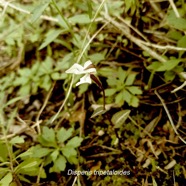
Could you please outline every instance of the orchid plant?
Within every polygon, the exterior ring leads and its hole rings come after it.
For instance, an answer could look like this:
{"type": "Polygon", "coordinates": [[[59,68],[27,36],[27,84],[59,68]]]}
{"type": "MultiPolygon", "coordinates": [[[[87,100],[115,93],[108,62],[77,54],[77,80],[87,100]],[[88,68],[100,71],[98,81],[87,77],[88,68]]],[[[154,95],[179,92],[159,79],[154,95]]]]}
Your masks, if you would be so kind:
{"type": "Polygon", "coordinates": [[[76,86],[79,86],[81,84],[87,83],[91,84],[92,83],[91,76],[92,74],[96,74],[97,70],[96,72],[96,69],[90,60],[86,61],[88,62],[85,62],[84,66],[82,66],[79,64],[75,63],[72,67],[65,71],[68,74],[74,74],[79,75],[83,74],[85,75],[81,78],[80,79],[80,80],[77,84],[76,82],[76,86]]]}
{"type": "Polygon", "coordinates": [[[85,62],[84,66],[80,65],[81,64],[76,63],[71,67],[67,70],[64,72],[68,74],[72,74],[79,75],[84,74],[84,75],[81,79],[80,77],[80,81],[76,83],[76,86],[78,86],[82,84],[87,83],[91,84],[93,79],[94,83],[95,82],[98,87],[102,90],[103,94],[103,107],[105,110],[105,93],[101,82],[97,76],[96,75],[97,71],[95,67],[90,60],[89,60],[85,62]]]}

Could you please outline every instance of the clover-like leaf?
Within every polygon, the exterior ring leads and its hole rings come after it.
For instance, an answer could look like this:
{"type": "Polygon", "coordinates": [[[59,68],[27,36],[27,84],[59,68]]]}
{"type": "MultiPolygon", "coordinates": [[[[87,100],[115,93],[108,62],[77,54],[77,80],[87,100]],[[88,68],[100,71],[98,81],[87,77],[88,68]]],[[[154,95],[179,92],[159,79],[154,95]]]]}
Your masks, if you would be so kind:
{"type": "Polygon", "coordinates": [[[74,137],[68,141],[66,145],[69,146],[74,147],[72,148],[76,148],[79,147],[81,143],[83,140],[83,138],[76,136],[74,137]]]}
{"type": "Polygon", "coordinates": [[[58,132],[57,130],[57,138],[60,143],[63,143],[72,136],[74,128],[73,130],[73,128],[69,128],[67,131],[63,126],[58,132]]]}

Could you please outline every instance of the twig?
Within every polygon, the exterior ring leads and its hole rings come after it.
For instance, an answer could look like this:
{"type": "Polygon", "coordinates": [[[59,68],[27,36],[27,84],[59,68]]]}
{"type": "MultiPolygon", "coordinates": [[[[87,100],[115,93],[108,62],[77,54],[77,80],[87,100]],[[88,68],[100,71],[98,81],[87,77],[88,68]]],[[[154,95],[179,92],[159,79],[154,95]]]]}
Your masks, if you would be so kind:
{"type": "Polygon", "coordinates": [[[159,17],[162,19],[165,17],[163,11],[155,4],[157,3],[153,1],[155,0],[150,0],[149,2],[154,10],[155,10],[159,17]]]}
{"type": "Polygon", "coordinates": [[[156,89],[155,91],[154,91],[158,98],[160,99],[161,103],[162,104],[167,115],[171,125],[175,133],[176,135],[177,133],[178,138],[184,143],[186,144],[186,142],[179,134],[175,126],[171,116],[165,104],[163,99],[162,98],[158,93],[156,89]]]}
{"type": "Polygon", "coordinates": [[[72,186],[74,186],[76,182],[77,178],[77,175],[74,179],[72,186]]]}
{"type": "Polygon", "coordinates": [[[180,18],[180,14],[179,13],[173,0],[169,0],[169,2],[177,18],[180,18]]]}
{"type": "MultiPolygon", "coordinates": [[[[9,7],[23,13],[30,15],[31,13],[31,12],[24,9],[16,6],[13,4],[9,2],[3,1],[5,0],[0,0],[0,6],[2,6],[4,8],[3,13],[3,15],[8,7],[9,7]]],[[[41,19],[49,21],[58,22],[60,21],[56,18],[45,15],[41,15],[40,18],[41,19]]]]}
{"type": "Polygon", "coordinates": [[[171,93],[174,93],[181,89],[185,86],[186,86],[186,81],[184,81],[183,84],[171,91],[171,93]]]}
{"type": "MultiPolygon", "coordinates": [[[[182,120],[182,114],[180,113],[182,112],[181,108],[182,110],[181,105],[182,104],[178,103],[178,119],[176,127],[177,129],[181,126],[182,120]]],[[[176,95],[176,97],[177,97],[177,96],[176,95]]]]}
{"type": "Polygon", "coordinates": [[[54,82],[48,93],[45,99],[44,104],[43,104],[41,109],[39,111],[36,118],[36,122],[32,127],[33,129],[36,125],[37,127],[38,132],[40,135],[41,132],[40,127],[40,123],[43,121],[39,120],[42,113],[45,108],[50,97],[55,84],[54,82]]]}
{"type": "Polygon", "coordinates": [[[140,40],[135,37],[128,31],[130,29],[127,26],[118,22],[108,15],[102,14],[106,20],[110,22],[112,24],[118,29],[130,40],[144,50],[148,53],[154,58],[163,63],[167,62],[166,61],[162,56],[157,53],[147,46],[144,45],[141,41],[142,40],[140,40]]]}
{"type": "Polygon", "coordinates": [[[146,36],[143,35],[138,29],[133,26],[128,22],[119,16],[118,15],[118,19],[130,28],[135,32],[142,38],[147,41],[149,40],[147,39],[146,36]]]}
{"type": "Polygon", "coordinates": [[[52,124],[56,119],[60,113],[67,101],[70,95],[74,81],[74,75],[73,73],[72,77],[68,91],[66,96],[65,97],[65,98],[57,113],[55,114],[51,121],[52,124]]]}
{"type": "Polygon", "coordinates": [[[138,38],[139,42],[140,42],[145,45],[159,49],[168,50],[184,51],[186,51],[186,48],[173,46],[170,45],[166,45],[164,46],[156,44],[143,41],[139,39],[138,38]]]}
{"type": "Polygon", "coordinates": [[[93,158],[106,157],[113,155],[117,155],[123,153],[121,152],[109,152],[107,153],[100,153],[88,156],[86,157],[89,158],[93,158]]]}

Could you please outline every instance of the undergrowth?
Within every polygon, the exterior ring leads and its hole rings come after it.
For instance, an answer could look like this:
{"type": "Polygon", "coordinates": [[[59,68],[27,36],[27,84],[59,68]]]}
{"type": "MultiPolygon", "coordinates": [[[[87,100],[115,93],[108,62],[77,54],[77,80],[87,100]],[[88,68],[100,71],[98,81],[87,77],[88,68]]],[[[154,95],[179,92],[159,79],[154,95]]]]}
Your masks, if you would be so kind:
{"type": "Polygon", "coordinates": [[[53,0],[33,1],[35,0],[11,1],[0,0],[0,12],[1,16],[0,27],[0,146],[0,185],[4,186],[29,185],[66,185],[77,186],[91,185],[96,186],[103,185],[154,185],[183,185],[186,180],[185,146],[186,120],[185,90],[186,80],[185,64],[186,38],[185,34],[186,26],[186,6],[183,0],[152,1],[126,0],[63,1],[53,0]]]}

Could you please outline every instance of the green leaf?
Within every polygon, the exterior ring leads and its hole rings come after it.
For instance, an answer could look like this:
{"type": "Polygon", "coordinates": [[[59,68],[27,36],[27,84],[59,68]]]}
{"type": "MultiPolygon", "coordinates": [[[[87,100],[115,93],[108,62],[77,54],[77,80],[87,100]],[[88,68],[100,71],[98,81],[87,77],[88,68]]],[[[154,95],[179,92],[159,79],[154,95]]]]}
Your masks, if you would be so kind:
{"type": "Polygon", "coordinates": [[[122,90],[121,92],[120,92],[116,95],[115,100],[116,104],[123,105],[124,101],[124,98],[122,90]]]}
{"type": "Polygon", "coordinates": [[[81,143],[83,140],[83,138],[75,136],[76,137],[74,137],[68,141],[66,145],[68,146],[75,147],[73,148],[79,147],[81,143]]]}
{"type": "Polygon", "coordinates": [[[78,14],[80,15],[76,15],[68,19],[71,23],[75,24],[79,23],[77,24],[87,24],[91,22],[91,21],[88,15],[86,14],[78,14]]]}
{"type": "Polygon", "coordinates": [[[2,165],[0,168],[0,180],[10,171],[9,167],[2,168],[2,165]]]}
{"type": "Polygon", "coordinates": [[[34,158],[29,158],[25,160],[17,166],[15,170],[16,170],[16,173],[20,174],[18,173],[25,174],[30,176],[34,176],[38,175],[39,171],[39,165],[40,165],[42,160],[34,158]]]}
{"type": "Polygon", "coordinates": [[[125,12],[126,12],[134,6],[136,2],[134,1],[136,0],[125,0],[125,4],[126,8],[125,6],[125,12]]]}
{"type": "Polygon", "coordinates": [[[69,156],[71,157],[67,158],[68,162],[71,164],[78,164],[78,160],[76,156],[69,156]]]}
{"type": "Polygon", "coordinates": [[[18,74],[19,72],[20,76],[29,77],[27,78],[31,77],[31,70],[28,68],[22,68],[24,69],[19,69],[18,74]]]}
{"type": "Polygon", "coordinates": [[[11,99],[7,102],[5,106],[11,105],[12,104],[24,98],[21,96],[18,97],[16,97],[11,99]]]}
{"type": "Polygon", "coordinates": [[[105,59],[105,54],[101,53],[95,53],[89,56],[89,57],[92,62],[93,60],[95,65],[96,64],[101,61],[105,59]]]}
{"type": "MultiPolygon", "coordinates": [[[[186,48],[186,36],[183,36],[177,43],[178,48],[179,47],[186,48]]],[[[179,57],[180,57],[186,52],[184,51],[180,51],[179,53],[179,57]]]]}
{"type": "Polygon", "coordinates": [[[57,136],[58,142],[63,143],[72,136],[74,129],[73,128],[69,128],[67,131],[63,126],[61,129],[57,131],[57,136]]]}
{"type": "Polygon", "coordinates": [[[91,116],[91,118],[93,118],[99,115],[101,115],[107,112],[108,111],[104,109],[103,106],[99,106],[101,107],[96,108],[91,116]]]}
{"type": "Polygon", "coordinates": [[[56,161],[57,158],[59,154],[59,150],[57,149],[53,151],[50,155],[51,158],[53,162],[56,161]]]}
{"type": "Polygon", "coordinates": [[[116,70],[108,67],[104,67],[99,69],[98,68],[98,73],[102,76],[109,78],[110,77],[116,77],[117,75],[117,74],[116,70]]]}
{"type": "Polygon", "coordinates": [[[12,145],[15,144],[24,143],[25,142],[23,137],[17,136],[15,137],[10,140],[10,142],[12,145]]]}
{"type": "Polygon", "coordinates": [[[26,84],[21,86],[18,92],[20,94],[18,95],[25,96],[26,96],[30,94],[30,92],[31,88],[30,83],[28,83],[26,84]]]}
{"type": "Polygon", "coordinates": [[[53,128],[49,129],[48,127],[44,126],[43,129],[42,137],[47,141],[51,142],[55,142],[55,132],[53,128]]]}
{"type": "Polygon", "coordinates": [[[53,60],[49,57],[47,57],[44,62],[41,63],[39,71],[39,75],[50,74],[53,72],[53,60]]]}
{"type": "Polygon", "coordinates": [[[167,16],[167,20],[169,25],[175,28],[183,31],[186,30],[186,19],[182,18],[175,17],[177,16],[175,15],[174,11],[170,11],[169,15],[167,16]]]}
{"type": "Polygon", "coordinates": [[[30,149],[32,153],[32,157],[37,158],[41,158],[46,156],[53,150],[51,149],[42,147],[39,145],[38,145],[34,146],[34,147],[30,149]]]}
{"type": "Polygon", "coordinates": [[[46,36],[46,37],[43,43],[40,45],[39,50],[43,49],[44,48],[56,39],[62,32],[61,30],[51,29],[50,29],[46,36]]]}
{"type": "Polygon", "coordinates": [[[59,72],[55,72],[51,74],[51,78],[54,80],[57,80],[64,79],[60,73],[59,72]]]}
{"type": "Polygon", "coordinates": [[[169,71],[173,69],[180,63],[182,59],[171,59],[169,60],[168,60],[164,63],[157,62],[153,62],[152,64],[147,67],[147,69],[152,70],[159,72],[164,71],[169,71]]]}
{"type": "Polygon", "coordinates": [[[169,37],[171,39],[176,40],[176,41],[181,39],[183,35],[182,35],[180,31],[171,30],[169,31],[168,31],[167,35],[166,33],[167,37],[169,37]]]}
{"type": "Polygon", "coordinates": [[[136,96],[132,96],[131,100],[129,104],[130,105],[134,107],[138,107],[139,105],[139,100],[136,96]]]}
{"type": "Polygon", "coordinates": [[[41,144],[45,146],[54,147],[56,146],[56,142],[54,129],[51,128],[50,130],[48,127],[44,126],[43,129],[41,136],[39,136],[39,140],[41,144]]]}
{"type": "Polygon", "coordinates": [[[65,157],[68,158],[71,156],[76,156],[77,155],[77,151],[73,148],[75,147],[69,146],[66,145],[66,146],[61,149],[62,152],[65,157]]]}
{"type": "Polygon", "coordinates": [[[142,89],[141,91],[140,87],[134,86],[129,86],[131,87],[126,87],[126,88],[130,93],[134,95],[137,94],[142,94],[142,89]]]}
{"type": "Polygon", "coordinates": [[[178,41],[177,46],[179,47],[186,48],[186,36],[184,36],[178,41]]]}
{"type": "Polygon", "coordinates": [[[59,22],[59,24],[63,29],[67,30],[71,30],[71,29],[68,24],[68,23],[64,17],[61,17],[61,15],[58,15],[57,18],[59,22]]]}
{"type": "Polygon", "coordinates": [[[127,73],[128,72],[124,71],[120,66],[117,73],[119,80],[120,85],[122,83],[124,83],[125,78],[126,80],[127,73]]]}
{"type": "Polygon", "coordinates": [[[63,157],[65,156],[60,155],[54,163],[54,165],[51,169],[50,167],[50,172],[58,172],[58,173],[65,170],[66,166],[66,162],[67,162],[65,158],[63,157]]]}
{"type": "Polygon", "coordinates": [[[10,172],[6,174],[0,181],[0,185],[3,186],[9,186],[13,179],[12,173],[10,172]]]}
{"type": "Polygon", "coordinates": [[[162,63],[158,62],[152,62],[152,64],[150,64],[147,68],[148,70],[152,70],[155,71],[160,67],[162,66],[162,63]]]}
{"type": "Polygon", "coordinates": [[[32,23],[36,21],[42,14],[44,10],[45,10],[49,3],[46,3],[45,1],[45,3],[38,5],[37,6],[31,13],[32,13],[31,22],[32,23]]]}
{"type": "Polygon", "coordinates": [[[17,156],[16,155],[16,159],[20,158],[24,160],[25,159],[32,156],[33,155],[32,148],[36,147],[35,146],[28,149],[28,150],[22,153],[17,156]]]}
{"type": "Polygon", "coordinates": [[[79,86],[79,94],[81,95],[85,93],[88,89],[89,85],[88,83],[84,84],[81,84],[81,86],[79,86]]]}
{"type": "Polygon", "coordinates": [[[52,81],[49,75],[46,75],[41,78],[42,83],[40,83],[40,87],[47,91],[49,91],[50,88],[52,84],[52,81]]]}
{"type": "Polygon", "coordinates": [[[127,77],[126,82],[125,80],[125,85],[132,85],[133,84],[136,77],[136,73],[130,73],[127,77]]]}
{"type": "Polygon", "coordinates": [[[174,80],[174,79],[176,75],[177,74],[173,71],[167,71],[164,73],[164,77],[167,82],[170,81],[174,80]]]}
{"type": "MultiPolygon", "coordinates": [[[[19,174],[17,175],[18,179],[21,181],[25,182],[25,183],[31,183],[30,180],[26,178],[25,175],[19,174]]],[[[17,183],[15,181],[13,182],[13,186],[17,186],[17,183]]],[[[12,186],[11,184],[10,186],[12,186]]],[[[12,184],[12,183],[11,183],[12,184]]]]}
{"type": "Polygon", "coordinates": [[[129,110],[123,110],[118,112],[113,115],[111,120],[114,125],[115,128],[120,128],[124,123],[128,117],[131,111],[129,110]]]}
{"type": "MultiPolygon", "coordinates": [[[[113,78],[109,77],[108,76],[107,82],[109,86],[116,86],[118,83],[118,81],[120,85],[121,83],[121,82],[117,80],[118,79],[111,77],[113,78]]],[[[113,76],[113,75],[112,74],[112,76],[113,76]]]]}
{"type": "Polygon", "coordinates": [[[32,65],[31,70],[31,74],[34,76],[39,70],[40,72],[40,67],[41,63],[38,61],[37,61],[32,65]]]}
{"type": "Polygon", "coordinates": [[[181,61],[183,59],[171,59],[169,60],[162,64],[163,65],[159,67],[156,71],[160,71],[158,72],[165,71],[169,71],[176,67],[181,61]]]}
{"type": "Polygon", "coordinates": [[[123,90],[122,92],[123,98],[128,104],[130,103],[132,96],[127,90],[123,90]]]}
{"type": "MultiPolygon", "coordinates": [[[[123,12],[123,8],[121,6],[126,2],[124,1],[110,1],[107,6],[108,6],[108,11],[110,16],[110,14],[113,15],[115,17],[116,17],[120,16],[123,12]]],[[[132,0],[128,0],[130,1],[132,0]]]]}
{"type": "Polygon", "coordinates": [[[117,91],[115,88],[109,88],[105,90],[105,96],[110,96],[114,95],[117,91]]]}
{"type": "Polygon", "coordinates": [[[2,150],[0,150],[0,162],[4,162],[7,161],[8,153],[7,147],[5,143],[0,142],[0,149],[4,149],[2,150]]]}
{"type": "Polygon", "coordinates": [[[89,18],[91,19],[92,17],[93,10],[92,6],[91,2],[92,3],[91,1],[86,1],[88,9],[89,18]]]}
{"type": "Polygon", "coordinates": [[[23,76],[19,77],[17,77],[13,83],[14,86],[24,85],[28,83],[29,82],[29,78],[26,78],[23,76]]]}

